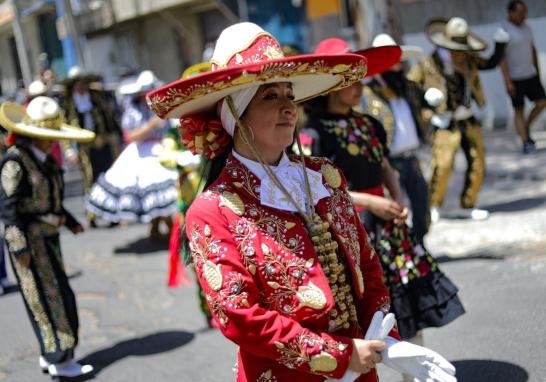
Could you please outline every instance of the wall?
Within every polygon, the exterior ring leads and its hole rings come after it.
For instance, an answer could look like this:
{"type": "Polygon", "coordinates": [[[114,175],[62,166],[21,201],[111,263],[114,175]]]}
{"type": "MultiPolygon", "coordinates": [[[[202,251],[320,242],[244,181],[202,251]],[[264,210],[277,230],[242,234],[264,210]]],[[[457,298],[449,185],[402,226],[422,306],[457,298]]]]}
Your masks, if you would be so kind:
{"type": "MultiPolygon", "coordinates": [[[[10,95],[17,90],[17,72],[14,66],[15,62],[11,55],[11,51],[9,45],[9,40],[13,35],[12,23],[8,23],[0,28],[0,53],[0,60],[1,76],[0,80],[2,84],[3,95],[10,95]]],[[[42,50],[36,16],[30,16],[23,19],[22,26],[27,42],[27,47],[31,68],[31,74],[34,77],[38,71],[38,57],[42,50]]]]}
{"type": "Polygon", "coordinates": [[[160,13],[156,13],[120,24],[104,32],[87,36],[86,49],[87,66],[92,71],[102,74],[107,82],[117,81],[121,70],[129,68],[136,70],[151,69],[162,81],[172,81],[180,78],[182,72],[185,67],[200,61],[203,45],[199,15],[188,13],[183,9],[170,10],[167,19],[160,13]]]}
{"type": "Polygon", "coordinates": [[[3,94],[1,95],[5,96],[10,94],[14,92],[16,88],[16,71],[14,67],[14,61],[11,56],[11,53],[9,45],[9,39],[12,35],[12,33],[8,33],[3,30],[0,33],[0,50],[3,54],[0,54],[0,78],[3,94]]]}
{"type": "Polygon", "coordinates": [[[152,1],[148,0],[133,0],[129,1],[125,0],[112,0],[112,7],[114,11],[116,21],[121,22],[156,12],[159,10],[171,7],[193,3],[195,3],[195,0],[156,0],[152,1]]]}

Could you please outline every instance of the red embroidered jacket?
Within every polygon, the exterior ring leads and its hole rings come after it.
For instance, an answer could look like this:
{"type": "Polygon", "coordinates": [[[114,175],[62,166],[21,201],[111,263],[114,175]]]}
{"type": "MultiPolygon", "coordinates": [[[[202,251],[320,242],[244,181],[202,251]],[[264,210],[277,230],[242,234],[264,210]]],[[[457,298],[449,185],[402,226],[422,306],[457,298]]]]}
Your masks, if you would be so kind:
{"type": "MultiPolygon", "coordinates": [[[[347,370],[352,353],[351,337],[328,332],[329,312],[335,304],[326,276],[323,272],[303,220],[296,214],[260,205],[260,180],[235,158],[230,157],[218,180],[195,200],[187,213],[186,222],[191,251],[198,275],[209,305],[225,336],[239,345],[237,381],[323,381],[329,377],[340,378],[347,370]]],[[[357,333],[365,333],[374,312],[380,309],[389,310],[389,294],[382,281],[382,273],[378,259],[368,243],[367,236],[346,190],[346,182],[340,171],[325,158],[308,158],[306,166],[323,174],[323,182],[332,196],[321,199],[315,208],[318,214],[329,221],[334,235],[351,271],[359,322],[357,333]]],[[[367,382],[376,381],[377,377],[374,369],[358,380],[367,382]]]]}

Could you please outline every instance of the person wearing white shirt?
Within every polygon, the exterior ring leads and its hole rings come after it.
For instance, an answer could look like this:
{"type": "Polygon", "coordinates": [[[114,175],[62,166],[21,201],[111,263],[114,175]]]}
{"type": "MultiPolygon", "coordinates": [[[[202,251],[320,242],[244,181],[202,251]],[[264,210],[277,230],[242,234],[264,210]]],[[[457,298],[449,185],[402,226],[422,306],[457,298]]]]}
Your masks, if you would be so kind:
{"type": "Polygon", "coordinates": [[[528,154],[535,150],[535,142],[530,135],[530,127],[546,106],[546,93],[541,83],[536,49],[534,45],[532,30],[525,21],[527,14],[527,6],[522,0],[511,0],[507,7],[508,18],[501,24],[510,36],[510,40],[507,46],[505,56],[501,64],[502,71],[507,92],[511,99],[515,112],[515,127],[522,141],[524,154],[528,154]],[[536,104],[525,119],[524,105],[525,97],[536,104]]]}
{"type": "Polygon", "coordinates": [[[390,154],[389,159],[391,164],[399,173],[400,184],[407,195],[411,205],[413,233],[422,244],[430,224],[430,212],[428,196],[428,187],[422,173],[416,152],[420,145],[420,140],[425,138],[425,125],[421,117],[421,111],[424,105],[422,93],[418,87],[405,78],[402,64],[398,63],[388,71],[378,76],[367,84],[361,104],[366,113],[380,119],[387,131],[390,154]]]}

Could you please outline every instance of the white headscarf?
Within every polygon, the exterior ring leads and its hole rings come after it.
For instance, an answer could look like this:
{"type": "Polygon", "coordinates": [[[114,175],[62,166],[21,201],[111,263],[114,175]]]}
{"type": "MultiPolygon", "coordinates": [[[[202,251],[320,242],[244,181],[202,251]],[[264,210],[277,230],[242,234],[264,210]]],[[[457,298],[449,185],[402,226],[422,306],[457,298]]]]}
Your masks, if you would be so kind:
{"type": "MultiPolygon", "coordinates": [[[[260,85],[254,85],[244,89],[236,92],[230,95],[233,101],[238,117],[242,115],[246,109],[259,88],[260,85]]],[[[220,116],[223,128],[227,131],[229,135],[233,137],[235,130],[236,121],[230,110],[230,109],[225,99],[223,99],[220,111],[220,116]]]]}

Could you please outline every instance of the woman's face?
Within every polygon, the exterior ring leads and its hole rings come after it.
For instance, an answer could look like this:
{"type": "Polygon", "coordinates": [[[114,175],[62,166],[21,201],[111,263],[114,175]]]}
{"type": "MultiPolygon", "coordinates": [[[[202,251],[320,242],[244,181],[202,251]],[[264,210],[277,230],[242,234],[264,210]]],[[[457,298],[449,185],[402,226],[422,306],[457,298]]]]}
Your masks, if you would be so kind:
{"type": "Polygon", "coordinates": [[[78,80],[73,86],[73,91],[81,95],[85,94],[88,90],[88,84],[84,81],[78,80]]]}
{"type": "Polygon", "coordinates": [[[272,153],[278,152],[279,154],[293,142],[294,133],[297,119],[297,108],[294,100],[294,96],[291,83],[285,82],[261,85],[241,118],[243,122],[252,132],[255,143],[258,149],[272,153]]]}
{"type": "Polygon", "coordinates": [[[464,64],[468,59],[468,54],[464,52],[454,51],[450,51],[451,58],[454,65],[459,65],[457,66],[464,65],[464,64]]]}
{"type": "Polygon", "coordinates": [[[334,93],[333,96],[337,98],[338,103],[345,107],[349,107],[351,108],[359,105],[362,95],[363,86],[359,80],[350,86],[342,89],[334,93]]]}
{"type": "Polygon", "coordinates": [[[56,142],[55,140],[37,139],[33,139],[32,141],[33,145],[41,151],[46,154],[50,153],[53,147],[56,142]]]}

